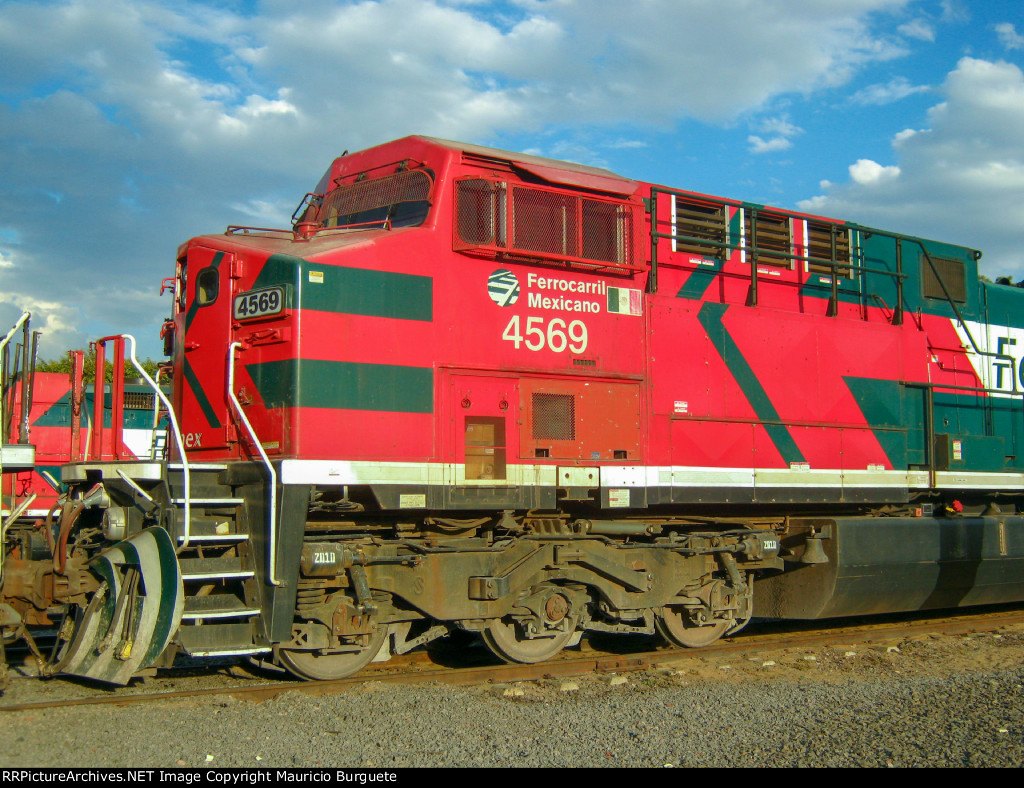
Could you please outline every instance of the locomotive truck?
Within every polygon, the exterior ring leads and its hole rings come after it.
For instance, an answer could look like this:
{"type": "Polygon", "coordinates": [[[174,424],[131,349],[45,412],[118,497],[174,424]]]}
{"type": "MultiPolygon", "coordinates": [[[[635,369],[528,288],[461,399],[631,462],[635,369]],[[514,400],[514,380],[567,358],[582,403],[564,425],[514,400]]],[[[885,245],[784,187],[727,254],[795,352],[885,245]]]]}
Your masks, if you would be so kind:
{"type": "MultiPolygon", "coordinates": [[[[587,631],[661,635],[679,646],[703,646],[759,617],[807,619],[1024,600],[1024,407],[1024,290],[978,278],[978,251],[822,217],[639,182],[591,167],[415,135],[336,159],[295,212],[290,230],[238,227],[192,239],[177,250],[173,315],[163,331],[174,374],[170,397],[151,385],[170,421],[166,450],[149,459],[129,458],[119,431],[94,420],[90,457],[61,468],[62,495],[54,518],[37,524],[51,555],[26,556],[9,528],[1,600],[23,617],[51,617],[60,634],[44,669],[119,683],[176,657],[248,656],[277,663],[305,680],[340,677],[459,630],[477,633],[498,658],[514,662],[546,661],[587,631]]],[[[133,337],[101,340],[116,368],[136,360],[133,337]]],[[[113,385],[111,424],[122,423],[123,390],[113,385]]]]}

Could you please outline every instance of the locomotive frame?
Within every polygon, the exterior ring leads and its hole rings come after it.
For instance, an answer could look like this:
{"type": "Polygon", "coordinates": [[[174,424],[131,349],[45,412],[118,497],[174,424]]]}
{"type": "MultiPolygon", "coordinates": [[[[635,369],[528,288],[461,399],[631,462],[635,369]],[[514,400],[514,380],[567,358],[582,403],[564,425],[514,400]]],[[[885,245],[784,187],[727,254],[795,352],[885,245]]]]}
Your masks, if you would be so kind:
{"type": "MultiPolygon", "coordinates": [[[[1021,290],[978,280],[977,251],[815,216],[632,181],[604,170],[424,137],[410,137],[337,159],[296,211],[292,230],[229,227],[224,235],[194,238],[178,250],[173,318],[164,327],[175,375],[170,399],[147,377],[170,420],[166,457],[126,458],[116,428],[105,443],[100,410],[89,458],[64,466],[60,517],[39,525],[59,547],[43,562],[8,548],[2,600],[23,619],[63,606],[61,637],[47,668],[118,683],[183,651],[194,657],[233,655],[272,659],[304,679],[336,678],[459,629],[478,633],[498,658],[521,662],[544,661],[587,631],[659,634],[680,645],[704,646],[757,616],[810,618],[1024,600],[1021,498],[1024,493],[1021,290]]],[[[117,381],[134,354],[134,339],[108,336],[117,381]]],[[[122,391],[113,386],[113,424],[121,424],[122,391]]]]}

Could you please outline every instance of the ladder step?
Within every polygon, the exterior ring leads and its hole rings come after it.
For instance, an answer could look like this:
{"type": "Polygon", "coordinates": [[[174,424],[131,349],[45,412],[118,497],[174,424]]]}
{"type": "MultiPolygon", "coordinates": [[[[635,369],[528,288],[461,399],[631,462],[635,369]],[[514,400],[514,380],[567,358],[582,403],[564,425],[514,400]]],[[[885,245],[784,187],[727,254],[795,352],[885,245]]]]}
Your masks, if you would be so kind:
{"type": "Polygon", "coordinates": [[[253,646],[248,648],[229,649],[223,650],[187,651],[188,655],[194,657],[215,657],[238,656],[249,656],[257,654],[272,652],[272,647],[253,646]]]}
{"type": "MultiPolygon", "coordinates": [[[[190,471],[205,472],[209,472],[226,470],[227,464],[211,463],[191,463],[189,466],[190,471]]],[[[183,470],[185,466],[181,463],[168,463],[168,470],[183,470]]]]}
{"type": "MultiPolygon", "coordinates": [[[[192,498],[190,501],[191,507],[212,507],[233,506],[242,504],[245,500],[241,498],[192,498]]],[[[182,498],[175,498],[172,502],[176,505],[184,505],[186,499],[182,498]]]]}
{"type": "Polygon", "coordinates": [[[271,651],[270,647],[259,645],[253,642],[251,623],[235,623],[233,624],[205,624],[201,626],[185,625],[179,629],[178,636],[184,650],[191,656],[224,656],[247,655],[271,651]]]}
{"type": "Polygon", "coordinates": [[[223,557],[221,558],[188,558],[179,560],[183,580],[237,579],[246,578],[254,576],[254,572],[243,568],[242,559],[237,557],[223,557]]]}
{"type": "Polygon", "coordinates": [[[261,612],[258,608],[247,607],[243,601],[231,594],[221,594],[204,596],[186,597],[182,618],[188,620],[204,620],[255,616],[261,612]]]}
{"type": "MultiPolygon", "coordinates": [[[[248,534],[240,533],[216,534],[218,533],[197,533],[193,530],[190,534],[189,539],[190,544],[202,543],[210,545],[236,543],[243,542],[248,540],[248,534]]],[[[178,536],[178,542],[182,544],[185,540],[184,536],[178,536]]]]}
{"type": "MultiPolygon", "coordinates": [[[[249,537],[248,533],[235,531],[235,526],[231,518],[219,517],[203,517],[202,515],[191,518],[189,542],[211,545],[220,544],[228,545],[247,541],[249,537]]],[[[184,543],[184,536],[180,535],[176,538],[179,543],[184,543]]]]}

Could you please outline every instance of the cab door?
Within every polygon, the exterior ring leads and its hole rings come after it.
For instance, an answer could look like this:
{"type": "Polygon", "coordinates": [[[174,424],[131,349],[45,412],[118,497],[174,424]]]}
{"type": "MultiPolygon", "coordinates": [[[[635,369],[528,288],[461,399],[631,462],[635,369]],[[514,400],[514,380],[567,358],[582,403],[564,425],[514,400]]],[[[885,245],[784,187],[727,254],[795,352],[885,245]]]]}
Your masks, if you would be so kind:
{"type": "Polygon", "coordinates": [[[512,464],[517,453],[517,434],[514,428],[515,404],[517,400],[517,382],[514,378],[463,374],[452,374],[449,379],[448,402],[449,414],[449,458],[447,483],[459,486],[506,488],[517,486],[519,481],[518,467],[512,464]]]}
{"type": "Polygon", "coordinates": [[[184,302],[179,301],[179,323],[176,328],[181,338],[177,345],[175,380],[181,411],[178,416],[187,452],[222,449],[227,445],[231,426],[226,392],[227,378],[227,355],[230,342],[232,293],[231,278],[233,254],[203,247],[192,247],[189,252],[179,278],[179,297],[183,292],[184,302]]]}

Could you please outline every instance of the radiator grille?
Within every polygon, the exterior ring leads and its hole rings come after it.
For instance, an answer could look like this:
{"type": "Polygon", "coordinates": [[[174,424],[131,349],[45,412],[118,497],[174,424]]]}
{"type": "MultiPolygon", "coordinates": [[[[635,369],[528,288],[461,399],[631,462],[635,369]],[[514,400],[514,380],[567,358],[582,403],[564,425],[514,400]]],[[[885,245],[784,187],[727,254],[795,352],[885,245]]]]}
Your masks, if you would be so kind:
{"type": "Polygon", "coordinates": [[[457,187],[457,231],[459,239],[467,244],[474,245],[493,246],[502,248],[506,247],[505,229],[506,209],[504,184],[485,180],[472,179],[460,181],[457,187]]]}
{"type": "Polygon", "coordinates": [[[125,392],[123,399],[123,407],[127,410],[144,410],[153,411],[155,402],[155,394],[144,392],[125,392]]]}
{"type": "Polygon", "coordinates": [[[456,249],[486,249],[496,252],[575,262],[603,268],[632,268],[635,251],[632,241],[634,216],[632,206],[608,200],[593,199],[574,194],[485,179],[465,179],[457,184],[456,249]]]}
{"type": "Polygon", "coordinates": [[[532,393],[532,437],[536,440],[575,440],[575,395],[569,394],[532,393]]]}

